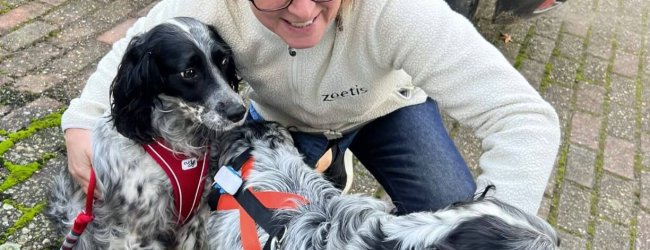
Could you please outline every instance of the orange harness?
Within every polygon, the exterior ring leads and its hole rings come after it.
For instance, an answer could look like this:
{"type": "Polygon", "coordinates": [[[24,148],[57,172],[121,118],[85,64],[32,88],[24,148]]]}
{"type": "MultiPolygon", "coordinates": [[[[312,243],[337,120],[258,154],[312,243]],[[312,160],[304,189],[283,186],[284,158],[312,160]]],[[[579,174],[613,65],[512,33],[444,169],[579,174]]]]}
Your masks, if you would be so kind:
{"type": "MultiPolygon", "coordinates": [[[[234,196],[227,193],[220,194],[216,206],[209,204],[217,211],[238,209],[240,216],[241,242],[244,250],[262,250],[256,228],[256,222],[251,215],[248,210],[252,210],[245,204],[241,204],[237,196],[244,192],[249,192],[265,209],[291,209],[309,202],[306,199],[296,194],[271,191],[255,191],[251,188],[245,189],[241,188],[234,196]]],[[[246,180],[253,165],[254,161],[251,155],[243,164],[241,168],[242,179],[246,180]]],[[[264,249],[267,249],[271,240],[276,236],[272,230],[262,227],[269,235],[269,239],[264,249]]],[[[256,221],[260,226],[270,222],[264,222],[256,221]]]]}

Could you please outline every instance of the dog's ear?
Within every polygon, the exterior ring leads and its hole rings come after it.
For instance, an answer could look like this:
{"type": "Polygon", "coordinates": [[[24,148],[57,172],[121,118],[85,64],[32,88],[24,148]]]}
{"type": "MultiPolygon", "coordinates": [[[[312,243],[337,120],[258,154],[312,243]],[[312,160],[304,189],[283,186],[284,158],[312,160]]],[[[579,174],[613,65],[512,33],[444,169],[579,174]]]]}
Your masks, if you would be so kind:
{"type": "Polygon", "coordinates": [[[111,118],[117,131],[124,136],[137,142],[143,144],[152,142],[156,135],[151,126],[151,111],[154,107],[154,102],[156,101],[162,85],[162,80],[151,51],[151,46],[147,45],[146,35],[134,37],[127,48],[111,86],[111,94],[112,98],[111,111],[111,118]]]}
{"type": "Polygon", "coordinates": [[[231,86],[235,92],[239,93],[239,84],[241,80],[241,79],[237,73],[234,57],[232,57],[228,60],[228,64],[224,73],[227,79],[229,86],[231,86]]]}
{"type": "Polygon", "coordinates": [[[223,72],[229,85],[235,92],[239,92],[239,83],[242,81],[238,74],[234,58],[231,53],[232,50],[229,46],[219,34],[214,26],[208,24],[207,26],[211,33],[212,38],[218,43],[223,47],[224,51],[228,51],[229,55],[226,60],[225,65],[219,65],[223,72]]]}

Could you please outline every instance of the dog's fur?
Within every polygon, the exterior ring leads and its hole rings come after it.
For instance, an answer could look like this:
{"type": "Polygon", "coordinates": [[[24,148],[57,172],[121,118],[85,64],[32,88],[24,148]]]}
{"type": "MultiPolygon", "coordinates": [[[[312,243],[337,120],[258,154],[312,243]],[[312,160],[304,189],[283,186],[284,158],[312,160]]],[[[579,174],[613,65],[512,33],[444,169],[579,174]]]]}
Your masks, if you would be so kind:
{"type": "MultiPolygon", "coordinates": [[[[94,203],[94,219],[82,235],[77,244],[77,249],[206,249],[207,243],[204,220],[207,214],[194,216],[183,225],[177,225],[177,217],[174,205],[172,185],[166,174],[144,150],[142,145],[161,137],[175,151],[189,156],[200,157],[206,152],[209,140],[222,131],[238,125],[245,115],[246,110],[240,96],[233,90],[237,85],[238,80],[231,51],[215,30],[191,18],[174,18],[132,39],[124,55],[111,89],[113,99],[110,116],[100,120],[93,132],[93,166],[96,174],[97,186],[103,197],[94,203]]],[[[68,232],[75,217],[84,207],[85,194],[66,172],[55,179],[47,213],[52,220],[58,223],[63,234],[68,232]]]]}
{"type": "MultiPolygon", "coordinates": [[[[553,228],[543,220],[492,198],[485,197],[485,193],[476,199],[435,212],[421,212],[400,216],[390,215],[388,204],[374,198],[358,195],[343,195],[319,174],[304,164],[287,131],[274,123],[254,123],[241,126],[225,133],[218,141],[220,150],[216,156],[220,165],[231,160],[249,148],[253,148],[252,155],[255,162],[245,187],[252,187],[256,190],[271,190],[298,194],[308,199],[308,204],[303,204],[296,209],[276,211],[274,219],[286,224],[287,228],[281,249],[474,249],[558,249],[559,240],[553,228]]],[[[208,231],[211,249],[241,249],[238,211],[214,211],[208,221],[208,231]]],[[[259,226],[260,243],[263,245],[269,237],[259,226]]]]}

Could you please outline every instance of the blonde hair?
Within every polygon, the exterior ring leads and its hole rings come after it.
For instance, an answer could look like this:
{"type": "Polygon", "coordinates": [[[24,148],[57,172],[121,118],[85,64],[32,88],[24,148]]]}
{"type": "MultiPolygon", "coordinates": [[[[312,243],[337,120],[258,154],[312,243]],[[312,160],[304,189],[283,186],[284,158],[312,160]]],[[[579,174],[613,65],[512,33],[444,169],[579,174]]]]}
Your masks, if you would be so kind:
{"type": "Polygon", "coordinates": [[[335,21],[336,21],[336,25],[339,31],[343,31],[343,17],[347,17],[350,13],[353,5],[354,0],[341,0],[341,4],[340,5],[338,14],[335,21]]]}

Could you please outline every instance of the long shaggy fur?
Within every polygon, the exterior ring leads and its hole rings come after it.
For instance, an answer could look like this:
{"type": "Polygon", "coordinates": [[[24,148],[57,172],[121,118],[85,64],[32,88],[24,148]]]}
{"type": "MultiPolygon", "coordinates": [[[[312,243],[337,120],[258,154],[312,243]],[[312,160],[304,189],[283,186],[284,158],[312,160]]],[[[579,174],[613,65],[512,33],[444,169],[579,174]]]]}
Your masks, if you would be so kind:
{"type": "MultiPolygon", "coordinates": [[[[400,216],[390,214],[388,205],[383,201],[360,195],[343,195],[319,174],[304,164],[287,131],[274,123],[257,123],[245,125],[227,132],[219,139],[218,163],[223,165],[249,148],[253,148],[252,155],[255,162],[246,185],[260,191],[267,190],[294,193],[305,197],[309,202],[294,209],[276,211],[274,218],[288,226],[280,249],[473,249],[558,249],[559,240],[553,228],[543,220],[492,198],[485,198],[485,193],[474,200],[458,204],[436,212],[421,212],[400,216]]],[[[207,223],[211,249],[241,249],[238,211],[218,211],[212,213],[207,223]]],[[[260,244],[264,245],[269,236],[259,226],[260,244]]]]}
{"type": "MultiPolygon", "coordinates": [[[[189,156],[200,157],[206,153],[210,140],[222,131],[238,125],[246,111],[241,98],[233,89],[236,85],[237,79],[230,49],[214,30],[196,20],[188,18],[176,18],[157,26],[132,40],[126,51],[111,88],[113,100],[110,114],[98,122],[93,132],[93,167],[96,174],[97,188],[104,196],[96,200],[93,207],[94,220],[80,237],[76,249],[207,249],[207,241],[204,220],[207,214],[197,214],[182,225],[178,225],[171,183],[164,171],[144,150],[142,144],[151,142],[155,139],[163,139],[172,150],[189,156]]],[[[55,178],[48,208],[46,214],[60,226],[62,235],[68,232],[77,214],[84,208],[85,194],[66,172],[55,178]]]]}

